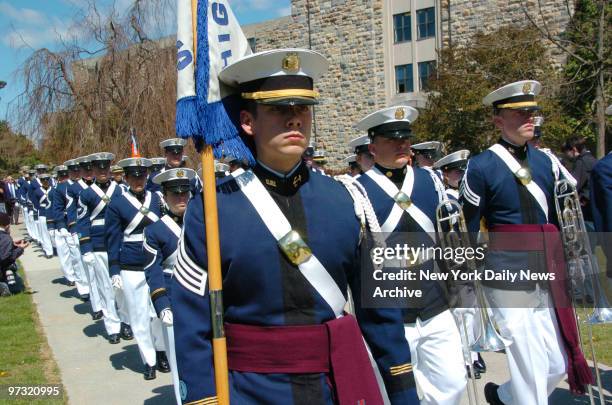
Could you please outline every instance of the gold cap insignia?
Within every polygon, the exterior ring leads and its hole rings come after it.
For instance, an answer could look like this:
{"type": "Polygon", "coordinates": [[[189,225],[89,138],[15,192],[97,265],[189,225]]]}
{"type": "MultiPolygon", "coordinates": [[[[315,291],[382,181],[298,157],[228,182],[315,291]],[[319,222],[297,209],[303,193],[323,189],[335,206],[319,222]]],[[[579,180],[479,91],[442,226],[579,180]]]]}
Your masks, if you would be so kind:
{"type": "Polygon", "coordinates": [[[287,72],[290,73],[296,73],[299,71],[300,67],[300,59],[297,53],[293,52],[290,52],[283,58],[282,63],[282,69],[287,72]]]}
{"type": "Polygon", "coordinates": [[[179,178],[181,178],[185,176],[185,172],[183,170],[179,170],[176,172],[176,176],[179,178]]]}
{"type": "Polygon", "coordinates": [[[395,119],[400,120],[404,119],[405,117],[405,112],[403,108],[398,108],[395,112],[395,119]]]}
{"type": "Polygon", "coordinates": [[[142,166],[143,164],[142,159],[137,159],[135,162],[136,165],[138,166],[142,166]]]}
{"type": "Polygon", "coordinates": [[[531,84],[529,83],[525,83],[523,86],[522,90],[524,94],[528,94],[531,93],[532,89],[531,88],[531,84]]]}

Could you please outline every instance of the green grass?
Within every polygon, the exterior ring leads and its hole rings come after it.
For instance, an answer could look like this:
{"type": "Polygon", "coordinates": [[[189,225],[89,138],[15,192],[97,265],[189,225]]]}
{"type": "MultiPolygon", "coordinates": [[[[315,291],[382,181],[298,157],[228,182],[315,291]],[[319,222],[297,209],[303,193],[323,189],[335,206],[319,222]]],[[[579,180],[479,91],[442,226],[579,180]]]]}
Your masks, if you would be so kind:
{"type": "MultiPolygon", "coordinates": [[[[37,313],[30,294],[23,293],[18,295],[0,298],[0,386],[19,385],[61,384],[58,367],[52,357],[51,352],[41,328],[37,313]]],[[[5,405],[28,404],[34,402],[30,399],[0,399],[0,404],[5,405]]],[[[62,398],[40,400],[35,402],[49,404],[64,404],[68,402],[65,393],[62,387],[64,394],[62,398]]],[[[23,273],[20,269],[20,274],[23,278],[23,273]]]]}
{"type": "MultiPolygon", "coordinates": [[[[593,335],[593,344],[598,362],[612,367],[612,324],[605,325],[595,325],[592,327],[593,335]]],[[[599,246],[596,251],[600,267],[602,270],[600,279],[601,285],[606,293],[606,297],[611,298],[612,294],[605,276],[606,260],[599,246]]],[[[590,346],[588,344],[588,326],[581,322],[581,332],[584,344],[584,353],[586,358],[590,360],[591,358],[590,346]]],[[[578,313],[581,319],[585,319],[587,315],[591,314],[592,310],[586,310],[579,309],[578,313]]]]}

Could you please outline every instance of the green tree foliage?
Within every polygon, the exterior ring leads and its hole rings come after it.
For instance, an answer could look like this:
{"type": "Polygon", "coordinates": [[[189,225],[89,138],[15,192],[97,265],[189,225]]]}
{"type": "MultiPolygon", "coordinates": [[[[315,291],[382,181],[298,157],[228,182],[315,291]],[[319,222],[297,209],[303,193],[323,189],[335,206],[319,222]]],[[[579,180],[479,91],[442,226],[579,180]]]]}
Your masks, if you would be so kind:
{"type": "Polygon", "coordinates": [[[554,149],[558,148],[565,138],[572,133],[572,122],[563,116],[558,102],[555,97],[558,87],[559,77],[538,32],[533,29],[514,27],[505,27],[489,34],[478,33],[465,46],[444,48],[441,53],[436,77],[432,77],[429,82],[430,94],[428,104],[415,124],[415,132],[419,141],[438,140],[445,144],[447,152],[465,148],[469,149],[474,155],[492,144],[500,135],[491,122],[492,110],[482,104],[482,99],[491,91],[505,84],[526,79],[539,80],[544,86],[539,100],[545,120],[543,131],[545,144],[554,149]]]}
{"type": "Polygon", "coordinates": [[[6,121],[0,121],[0,173],[12,175],[19,172],[19,168],[24,165],[34,165],[41,162],[41,158],[39,153],[35,148],[30,139],[23,135],[13,132],[6,121]]]}
{"type": "MultiPolygon", "coordinates": [[[[565,82],[561,88],[559,99],[566,115],[570,116],[576,132],[588,138],[591,142],[595,143],[597,133],[596,110],[596,90],[599,73],[603,72],[604,101],[612,93],[612,37],[612,1],[582,0],[576,2],[575,13],[560,41],[572,45],[563,72],[565,82]],[[600,58],[598,53],[599,29],[603,22],[603,58],[600,58]],[[605,7],[603,21],[601,19],[601,7],[605,7]]],[[[608,124],[606,131],[609,146],[611,142],[610,127],[608,124]]]]}

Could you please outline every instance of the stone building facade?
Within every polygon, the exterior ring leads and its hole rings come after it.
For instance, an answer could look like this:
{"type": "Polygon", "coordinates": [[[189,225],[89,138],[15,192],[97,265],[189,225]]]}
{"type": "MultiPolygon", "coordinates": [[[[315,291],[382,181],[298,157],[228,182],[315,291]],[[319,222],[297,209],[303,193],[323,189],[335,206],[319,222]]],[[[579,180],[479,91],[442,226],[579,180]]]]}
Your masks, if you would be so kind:
{"type": "Polygon", "coordinates": [[[385,106],[404,103],[420,108],[426,104],[426,76],[437,63],[437,52],[443,46],[464,44],[477,32],[492,32],[500,26],[514,24],[525,26],[530,24],[527,15],[543,27],[547,27],[554,35],[562,32],[568,23],[573,2],[566,0],[548,0],[540,4],[534,0],[292,0],[292,15],[242,27],[255,51],[284,47],[305,47],[321,52],[330,62],[329,71],[317,85],[322,97],[322,103],[315,107],[315,118],[313,144],[326,152],[329,167],[342,168],[341,160],[351,153],[347,145],[349,140],[360,135],[354,128],[354,124],[365,115],[385,106]]]}

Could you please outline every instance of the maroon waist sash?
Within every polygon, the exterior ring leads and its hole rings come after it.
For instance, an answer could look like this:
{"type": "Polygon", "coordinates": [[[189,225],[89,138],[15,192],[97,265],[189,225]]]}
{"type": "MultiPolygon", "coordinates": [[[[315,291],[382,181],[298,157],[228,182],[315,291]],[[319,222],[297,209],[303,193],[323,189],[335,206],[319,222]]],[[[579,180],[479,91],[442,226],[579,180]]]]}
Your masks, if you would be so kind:
{"type": "Polygon", "coordinates": [[[318,325],[267,327],[225,323],[228,352],[228,365],[230,370],[243,372],[303,374],[308,373],[328,373],[335,389],[336,400],[340,405],[364,403],[369,404],[384,404],[357,322],[353,316],[347,315],[340,318],[318,325]]]}
{"type": "Polygon", "coordinates": [[[586,384],[593,384],[594,379],[580,347],[576,319],[568,292],[567,276],[562,242],[557,227],[551,224],[536,225],[526,224],[513,225],[509,224],[495,225],[490,228],[490,239],[489,246],[490,250],[509,251],[544,251],[548,272],[555,274],[554,281],[549,281],[550,288],[554,304],[557,321],[568,359],[567,374],[571,392],[575,394],[584,394],[586,384]],[[517,237],[516,233],[521,233],[521,238],[517,237]]]}

